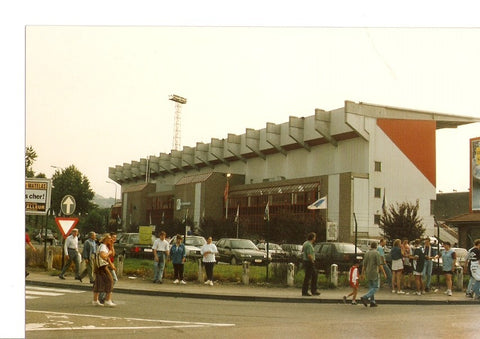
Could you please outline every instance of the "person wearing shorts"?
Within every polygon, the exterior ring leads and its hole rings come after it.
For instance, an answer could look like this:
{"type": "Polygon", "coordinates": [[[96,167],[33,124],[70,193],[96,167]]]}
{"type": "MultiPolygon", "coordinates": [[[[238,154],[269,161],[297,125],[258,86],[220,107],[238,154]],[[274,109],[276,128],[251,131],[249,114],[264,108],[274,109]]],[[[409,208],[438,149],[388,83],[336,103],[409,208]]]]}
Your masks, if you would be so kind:
{"type": "Polygon", "coordinates": [[[392,259],[392,269],[393,273],[392,284],[392,293],[405,294],[405,293],[401,288],[401,284],[403,269],[403,255],[401,247],[401,239],[396,239],[393,244],[390,254],[392,259]]]}
{"type": "Polygon", "coordinates": [[[413,275],[415,280],[416,290],[415,294],[421,296],[424,289],[422,277],[426,258],[421,244],[421,240],[417,239],[414,243],[414,248],[413,253],[410,257],[412,260],[413,271],[413,275]]]}

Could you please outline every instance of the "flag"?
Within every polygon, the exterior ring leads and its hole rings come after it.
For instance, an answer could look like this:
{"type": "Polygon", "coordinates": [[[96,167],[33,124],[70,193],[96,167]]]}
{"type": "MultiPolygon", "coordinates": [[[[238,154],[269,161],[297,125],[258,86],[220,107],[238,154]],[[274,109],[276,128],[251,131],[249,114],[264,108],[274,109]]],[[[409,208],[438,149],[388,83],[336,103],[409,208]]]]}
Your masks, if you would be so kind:
{"type": "Polygon", "coordinates": [[[385,210],[387,206],[386,197],[386,189],[384,189],[384,194],[382,204],[382,210],[385,210]]]}
{"type": "Polygon", "coordinates": [[[327,196],[326,196],[317,200],[308,206],[307,208],[311,210],[320,209],[327,209],[327,196]]]}
{"type": "Polygon", "coordinates": [[[237,205],[237,210],[234,222],[237,223],[239,223],[239,205],[237,205]]]}
{"type": "Polygon", "coordinates": [[[165,222],[165,217],[164,219],[165,215],[163,214],[165,214],[163,210],[162,214],[161,221],[162,226],[165,222]]]}
{"type": "Polygon", "coordinates": [[[152,221],[151,212],[150,210],[149,217],[149,225],[152,225],[152,221]]]}
{"type": "Polygon", "coordinates": [[[269,203],[267,202],[264,215],[264,220],[269,221],[269,203]]]}

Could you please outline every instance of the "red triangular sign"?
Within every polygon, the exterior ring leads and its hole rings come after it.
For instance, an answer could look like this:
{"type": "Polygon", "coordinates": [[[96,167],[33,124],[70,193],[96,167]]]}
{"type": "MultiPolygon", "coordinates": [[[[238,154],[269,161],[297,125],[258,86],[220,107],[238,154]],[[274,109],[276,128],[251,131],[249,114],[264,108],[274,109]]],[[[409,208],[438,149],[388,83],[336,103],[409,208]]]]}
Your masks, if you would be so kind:
{"type": "Polygon", "coordinates": [[[55,221],[62,234],[64,239],[68,238],[67,237],[77,224],[79,220],[78,218],[57,217],[56,219],[55,217],[55,221]]]}

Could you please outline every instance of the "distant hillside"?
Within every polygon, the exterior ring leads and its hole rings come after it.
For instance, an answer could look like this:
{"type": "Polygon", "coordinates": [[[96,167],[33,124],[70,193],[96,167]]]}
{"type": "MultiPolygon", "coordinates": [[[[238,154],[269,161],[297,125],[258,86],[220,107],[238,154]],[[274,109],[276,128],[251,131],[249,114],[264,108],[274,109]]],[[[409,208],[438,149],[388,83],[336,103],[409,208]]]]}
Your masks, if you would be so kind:
{"type": "Polygon", "coordinates": [[[104,198],[103,196],[96,194],[95,195],[93,199],[93,202],[99,206],[101,208],[109,208],[114,204],[115,200],[114,198],[104,198]]]}

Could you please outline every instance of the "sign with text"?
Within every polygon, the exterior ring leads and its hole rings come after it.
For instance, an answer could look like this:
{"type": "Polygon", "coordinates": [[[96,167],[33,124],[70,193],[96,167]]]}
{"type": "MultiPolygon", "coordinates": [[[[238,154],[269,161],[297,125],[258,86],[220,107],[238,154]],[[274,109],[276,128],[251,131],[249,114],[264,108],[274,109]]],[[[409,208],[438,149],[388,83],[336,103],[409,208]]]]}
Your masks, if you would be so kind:
{"type": "Polygon", "coordinates": [[[55,221],[58,227],[61,232],[64,239],[66,239],[70,233],[75,227],[80,219],[76,218],[56,217],[58,218],[55,218],[55,221]]]}
{"type": "Polygon", "coordinates": [[[139,244],[143,244],[150,245],[152,244],[152,232],[154,231],[155,227],[156,226],[139,226],[139,244]]]}
{"type": "Polygon", "coordinates": [[[50,207],[51,195],[51,179],[37,178],[30,178],[25,180],[25,210],[26,214],[31,215],[45,215],[50,207]]]}

